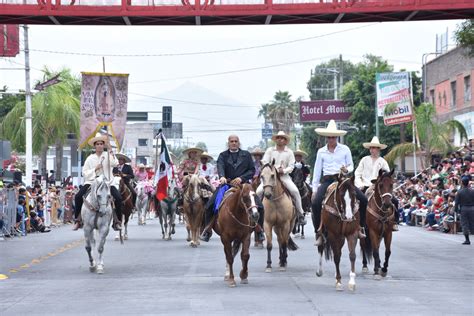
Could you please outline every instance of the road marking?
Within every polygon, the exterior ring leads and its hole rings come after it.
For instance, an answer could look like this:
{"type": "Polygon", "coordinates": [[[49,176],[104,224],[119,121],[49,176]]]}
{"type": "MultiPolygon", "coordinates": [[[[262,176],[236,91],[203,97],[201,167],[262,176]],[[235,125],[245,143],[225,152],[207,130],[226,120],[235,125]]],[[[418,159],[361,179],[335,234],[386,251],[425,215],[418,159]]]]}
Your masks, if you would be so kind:
{"type": "MultiPolygon", "coordinates": [[[[48,253],[48,254],[34,259],[29,263],[24,264],[17,268],[13,268],[9,269],[9,273],[17,273],[21,271],[21,270],[25,270],[34,265],[42,262],[57,255],[75,247],[76,247],[84,242],[84,238],[80,238],[82,239],[77,240],[48,253]]],[[[0,274],[0,280],[5,280],[9,278],[9,276],[5,274],[0,274]]]]}

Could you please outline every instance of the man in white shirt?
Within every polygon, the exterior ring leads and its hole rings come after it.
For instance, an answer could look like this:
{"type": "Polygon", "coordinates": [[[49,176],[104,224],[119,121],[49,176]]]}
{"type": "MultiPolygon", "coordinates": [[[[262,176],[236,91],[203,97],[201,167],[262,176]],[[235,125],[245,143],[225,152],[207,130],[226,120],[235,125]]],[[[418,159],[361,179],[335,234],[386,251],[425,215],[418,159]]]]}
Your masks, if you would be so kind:
{"type": "MultiPolygon", "coordinates": [[[[295,204],[298,215],[298,222],[303,225],[305,224],[304,212],[302,208],[301,197],[298,189],[291,179],[289,174],[294,170],[295,159],[293,151],[287,147],[290,139],[289,135],[286,135],[283,131],[279,131],[278,134],[272,136],[272,140],[276,143],[276,147],[271,147],[267,149],[262,159],[262,165],[272,162],[275,158],[275,166],[280,175],[280,179],[291,195],[295,204]]],[[[255,192],[261,199],[263,195],[263,183],[261,183],[255,192]]]]}
{"type": "Polygon", "coordinates": [[[200,156],[200,162],[198,166],[198,171],[200,176],[204,177],[211,184],[211,180],[215,177],[215,171],[214,167],[210,162],[213,158],[207,152],[203,152],[200,156]]]}
{"type": "MultiPolygon", "coordinates": [[[[312,203],[312,214],[313,224],[316,235],[316,246],[322,245],[323,240],[320,232],[318,232],[320,224],[322,205],[327,189],[331,183],[335,181],[338,174],[342,171],[343,174],[348,174],[354,170],[352,155],[350,149],[346,145],[338,144],[337,137],[345,135],[347,132],[342,130],[338,130],[334,120],[330,120],[327,128],[316,128],[315,131],[318,134],[327,138],[327,144],[318,150],[314,168],[312,186],[313,190],[312,203]]],[[[365,213],[367,206],[367,198],[360,190],[356,188],[356,197],[359,201],[359,207],[360,217],[365,219],[365,213]]],[[[361,230],[359,233],[359,238],[365,238],[364,225],[361,224],[361,230]]]]}
{"type": "MultiPolygon", "coordinates": [[[[103,175],[107,179],[109,179],[110,190],[115,202],[115,211],[118,219],[122,219],[122,198],[116,186],[115,179],[113,175],[113,168],[118,165],[118,161],[111,150],[109,154],[105,147],[109,145],[108,137],[97,133],[96,136],[89,140],[88,144],[95,148],[95,153],[88,156],[83,166],[82,171],[84,178],[84,183],[75,197],[75,225],[73,230],[78,230],[81,226],[81,221],[80,217],[83,201],[83,197],[96,177],[103,175]]],[[[113,227],[114,230],[121,230],[121,225],[120,220],[114,222],[113,227]]]]}

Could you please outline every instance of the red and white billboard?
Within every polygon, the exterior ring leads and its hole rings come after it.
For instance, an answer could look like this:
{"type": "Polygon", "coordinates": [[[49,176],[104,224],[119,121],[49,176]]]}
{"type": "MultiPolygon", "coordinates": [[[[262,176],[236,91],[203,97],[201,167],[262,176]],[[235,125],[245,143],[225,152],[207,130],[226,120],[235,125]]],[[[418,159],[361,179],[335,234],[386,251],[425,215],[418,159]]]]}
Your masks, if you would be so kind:
{"type": "Polygon", "coordinates": [[[0,24],[0,57],[15,57],[19,52],[19,25],[0,24]]]}
{"type": "Polygon", "coordinates": [[[350,109],[346,106],[342,100],[316,100],[314,101],[300,101],[300,122],[326,122],[332,119],[336,121],[348,121],[351,115],[350,109]]]}

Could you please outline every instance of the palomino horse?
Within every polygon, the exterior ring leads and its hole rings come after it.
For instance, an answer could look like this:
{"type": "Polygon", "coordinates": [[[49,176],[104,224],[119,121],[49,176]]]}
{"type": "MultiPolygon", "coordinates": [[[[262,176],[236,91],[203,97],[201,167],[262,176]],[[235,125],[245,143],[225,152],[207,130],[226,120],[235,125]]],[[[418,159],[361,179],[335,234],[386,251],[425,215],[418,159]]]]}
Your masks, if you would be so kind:
{"type": "Polygon", "coordinates": [[[291,197],[284,187],[280,179],[278,172],[274,166],[275,160],[270,164],[266,164],[262,167],[261,174],[261,179],[263,184],[264,194],[263,204],[265,209],[264,218],[264,227],[267,243],[267,261],[266,272],[272,272],[272,262],[271,258],[272,244],[272,230],[276,233],[279,246],[279,263],[280,271],[285,271],[287,264],[287,249],[296,250],[298,247],[291,238],[290,234],[291,230],[294,226],[296,218],[296,212],[291,197]]]}
{"type": "Polygon", "coordinates": [[[177,207],[177,202],[179,198],[179,190],[174,183],[173,179],[167,189],[167,197],[160,202],[160,211],[159,218],[162,231],[162,238],[165,240],[172,240],[171,234],[175,234],[175,222],[177,207]]]}
{"type": "Polygon", "coordinates": [[[138,183],[136,188],[137,196],[136,207],[138,218],[138,225],[145,225],[146,223],[146,217],[149,203],[148,202],[148,195],[145,188],[146,186],[144,182],[139,182],[141,183],[138,183]]]}
{"type": "Polygon", "coordinates": [[[200,194],[200,190],[201,180],[199,176],[195,174],[187,175],[182,180],[184,190],[183,195],[183,209],[186,222],[187,222],[186,227],[188,231],[188,241],[190,241],[190,246],[194,248],[200,244],[199,238],[205,211],[205,203],[200,194]]]}
{"type": "Polygon", "coordinates": [[[226,194],[224,199],[220,207],[216,222],[213,227],[217,234],[219,234],[223,245],[226,258],[226,268],[225,279],[230,287],[235,287],[236,283],[234,279],[233,264],[234,258],[237,254],[241,244],[242,246],[241,253],[242,269],[240,273],[241,284],[247,284],[248,270],[250,239],[251,234],[256,225],[259,215],[255,200],[255,194],[250,184],[246,183],[241,187],[231,188],[226,194]]]}
{"type": "Polygon", "coordinates": [[[373,189],[369,189],[366,193],[368,196],[368,202],[366,223],[368,230],[368,235],[365,241],[365,252],[363,252],[363,271],[367,272],[367,261],[366,252],[370,263],[371,254],[374,258],[374,278],[378,280],[382,277],[386,276],[388,269],[389,258],[391,254],[392,228],[395,223],[395,217],[396,210],[391,200],[394,181],[392,177],[394,170],[390,172],[380,170],[373,189]],[[381,277],[379,273],[381,260],[380,259],[379,250],[382,239],[385,245],[385,261],[383,265],[381,277]]]}
{"type": "Polygon", "coordinates": [[[104,271],[103,255],[104,247],[109,230],[113,215],[112,198],[109,185],[104,177],[98,177],[92,182],[88,196],[84,199],[84,203],[81,210],[81,214],[84,225],[84,233],[86,246],[85,248],[89,256],[90,266],[89,268],[90,272],[96,272],[101,275],[104,271]],[[95,252],[96,241],[94,235],[94,230],[98,230],[99,243],[97,249],[99,257],[98,263],[97,264],[92,253],[94,247],[95,252]]]}
{"type": "Polygon", "coordinates": [[[118,233],[115,238],[115,240],[128,240],[128,223],[134,207],[132,194],[129,188],[125,184],[123,179],[120,179],[119,187],[119,191],[122,198],[122,217],[121,221],[124,228],[122,236],[122,230],[118,231],[118,233]]]}
{"type": "MultiPolygon", "coordinates": [[[[305,182],[303,171],[301,168],[295,168],[292,173],[292,180],[297,187],[301,197],[302,205],[303,210],[305,214],[312,212],[311,205],[312,188],[305,182]]],[[[304,228],[305,225],[297,223],[293,229],[293,234],[297,235],[296,234],[300,233],[300,238],[305,239],[304,228]]]]}
{"type": "Polygon", "coordinates": [[[342,248],[347,238],[351,266],[350,279],[348,284],[349,290],[354,291],[356,286],[355,281],[356,274],[355,273],[356,248],[358,236],[359,227],[359,216],[354,183],[354,177],[348,178],[338,177],[338,181],[329,186],[324,199],[321,217],[321,230],[328,236],[324,240],[324,244],[318,247],[318,251],[320,255],[318,272],[316,272],[317,276],[322,276],[322,263],[323,251],[327,261],[333,257],[336,269],[336,290],[343,290],[339,265],[340,263],[342,248]]]}

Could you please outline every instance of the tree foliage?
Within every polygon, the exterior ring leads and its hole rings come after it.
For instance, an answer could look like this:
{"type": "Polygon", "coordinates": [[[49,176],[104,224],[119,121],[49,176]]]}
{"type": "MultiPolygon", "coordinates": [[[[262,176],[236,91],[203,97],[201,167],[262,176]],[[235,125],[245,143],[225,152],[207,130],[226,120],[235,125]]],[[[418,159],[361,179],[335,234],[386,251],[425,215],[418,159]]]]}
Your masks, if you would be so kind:
{"type": "Polygon", "coordinates": [[[455,37],[457,44],[467,49],[468,51],[469,56],[474,57],[474,19],[469,19],[471,20],[466,20],[459,25],[458,26],[456,31],[455,32],[455,37]]]}
{"type": "Polygon", "coordinates": [[[286,91],[277,91],[274,96],[272,101],[268,103],[261,105],[258,116],[264,118],[266,122],[272,123],[273,127],[273,132],[283,131],[287,134],[290,134],[293,129],[298,117],[298,101],[300,100],[293,101],[291,95],[286,91]]]}
{"type": "MultiPolygon", "coordinates": [[[[0,122],[2,122],[6,115],[14,108],[16,104],[21,102],[25,100],[25,98],[24,94],[8,93],[8,88],[9,87],[5,86],[0,90],[0,122]]],[[[3,136],[3,132],[4,131],[0,130],[0,138],[4,137],[3,136]]]]}

